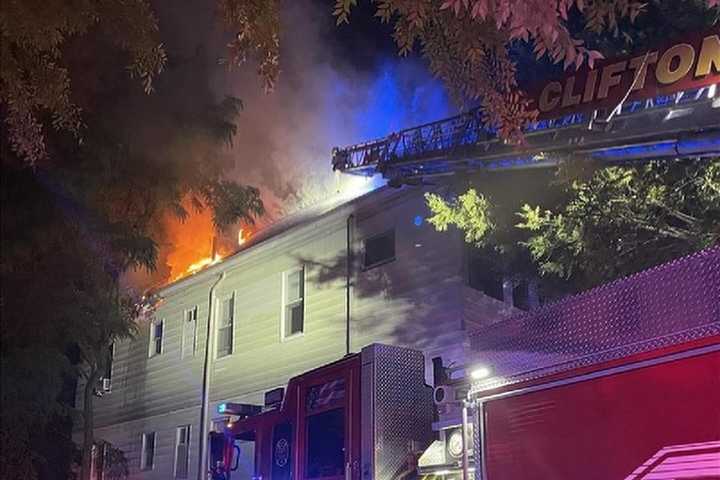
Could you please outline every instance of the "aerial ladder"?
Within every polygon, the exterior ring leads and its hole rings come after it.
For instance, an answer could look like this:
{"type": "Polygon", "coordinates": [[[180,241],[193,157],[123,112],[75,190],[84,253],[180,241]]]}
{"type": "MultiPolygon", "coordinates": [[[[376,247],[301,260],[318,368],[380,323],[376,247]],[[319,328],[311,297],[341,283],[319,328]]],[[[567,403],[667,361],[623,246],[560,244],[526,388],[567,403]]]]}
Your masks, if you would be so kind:
{"type": "Polygon", "coordinates": [[[380,174],[392,186],[420,182],[428,178],[478,170],[504,170],[554,166],[567,159],[584,158],[611,164],[665,158],[717,156],[720,152],[720,95],[717,82],[697,88],[638,100],[622,101],[615,106],[583,111],[533,122],[524,129],[525,144],[521,146],[511,144],[498,137],[496,130],[484,123],[482,109],[475,108],[452,117],[399,131],[382,138],[342,148],[334,148],[332,152],[332,170],[352,175],[369,176],[380,174]]]}

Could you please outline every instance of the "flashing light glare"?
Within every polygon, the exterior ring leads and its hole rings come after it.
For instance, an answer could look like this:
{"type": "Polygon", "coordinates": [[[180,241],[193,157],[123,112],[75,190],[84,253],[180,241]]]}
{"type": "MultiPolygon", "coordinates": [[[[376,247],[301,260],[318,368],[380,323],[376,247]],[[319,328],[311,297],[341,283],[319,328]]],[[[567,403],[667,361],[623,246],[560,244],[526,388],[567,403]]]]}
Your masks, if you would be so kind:
{"type": "Polygon", "coordinates": [[[491,375],[491,371],[488,367],[482,366],[478,367],[471,371],[470,375],[472,379],[477,380],[485,379],[491,375]]]}
{"type": "Polygon", "coordinates": [[[224,403],[219,405],[218,406],[218,413],[224,413],[227,409],[227,405],[224,403]]]}
{"type": "Polygon", "coordinates": [[[416,217],[415,215],[413,222],[415,226],[421,226],[423,222],[423,217],[419,215],[417,215],[416,217]]]}

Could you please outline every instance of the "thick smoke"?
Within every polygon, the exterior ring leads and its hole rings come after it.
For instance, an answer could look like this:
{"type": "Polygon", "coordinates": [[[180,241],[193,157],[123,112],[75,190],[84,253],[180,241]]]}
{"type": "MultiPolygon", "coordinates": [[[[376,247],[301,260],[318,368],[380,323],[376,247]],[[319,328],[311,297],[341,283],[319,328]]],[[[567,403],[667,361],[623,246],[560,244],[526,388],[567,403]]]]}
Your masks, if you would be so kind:
{"type": "MultiPolygon", "coordinates": [[[[275,92],[265,94],[253,64],[246,64],[229,71],[218,62],[232,33],[222,30],[213,10],[213,2],[194,0],[178,4],[169,0],[159,0],[157,7],[161,30],[171,63],[200,56],[209,69],[199,69],[193,83],[175,76],[166,81],[178,83],[188,96],[176,100],[189,103],[208,86],[218,102],[228,95],[241,99],[244,105],[232,147],[219,154],[233,167],[229,175],[240,183],[260,188],[267,212],[254,227],[244,226],[246,235],[304,207],[351,197],[381,185],[382,179],[368,179],[333,173],[331,167],[331,148],[383,137],[398,130],[444,117],[453,113],[442,86],[432,78],[419,60],[397,58],[387,32],[376,30],[368,9],[366,19],[354,17],[351,26],[336,27],[329,1],[299,0],[282,3],[281,74],[275,92]],[[348,32],[353,34],[352,40],[367,47],[348,46],[348,32]],[[357,32],[358,23],[370,33],[357,32]]],[[[169,215],[159,226],[160,257],[158,271],[149,275],[139,271],[128,275],[129,282],[137,287],[162,284],[175,278],[190,265],[215,251],[224,256],[237,248],[237,229],[224,232],[213,231],[210,212],[191,212],[191,217],[183,222],[169,215]]]]}
{"type": "Polygon", "coordinates": [[[273,221],[285,214],[311,204],[324,201],[335,195],[351,196],[378,185],[379,179],[370,180],[333,174],[330,163],[333,146],[343,146],[384,136],[398,130],[444,117],[452,113],[443,88],[418,60],[397,58],[393,51],[379,52],[375,62],[363,68],[357,67],[353,59],[341,58],[342,52],[333,45],[338,43],[338,28],[351,28],[353,24],[336,28],[327,3],[319,5],[309,1],[285,2],[282,20],[281,74],[276,90],[269,94],[263,93],[259,81],[250,65],[235,73],[220,72],[213,83],[217,95],[231,94],[241,99],[245,105],[231,154],[236,166],[234,174],[240,181],[259,186],[269,213],[262,223],[273,221]]]}

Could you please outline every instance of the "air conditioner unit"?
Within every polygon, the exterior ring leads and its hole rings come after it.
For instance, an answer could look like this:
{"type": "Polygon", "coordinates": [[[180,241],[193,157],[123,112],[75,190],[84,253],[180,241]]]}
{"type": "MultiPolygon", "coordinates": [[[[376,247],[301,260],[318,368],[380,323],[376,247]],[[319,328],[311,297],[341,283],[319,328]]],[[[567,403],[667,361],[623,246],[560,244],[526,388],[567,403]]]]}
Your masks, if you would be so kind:
{"type": "Polygon", "coordinates": [[[436,406],[455,404],[457,403],[456,393],[455,389],[451,386],[447,385],[440,385],[435,387],[433,393],[433,400],[436,406]]]}
{"type": "Polygon", "coordinates": [[[102,378],[101,384],[103,393],[104,392],[111,392],[111,379],[107,378],[102,378]]]}

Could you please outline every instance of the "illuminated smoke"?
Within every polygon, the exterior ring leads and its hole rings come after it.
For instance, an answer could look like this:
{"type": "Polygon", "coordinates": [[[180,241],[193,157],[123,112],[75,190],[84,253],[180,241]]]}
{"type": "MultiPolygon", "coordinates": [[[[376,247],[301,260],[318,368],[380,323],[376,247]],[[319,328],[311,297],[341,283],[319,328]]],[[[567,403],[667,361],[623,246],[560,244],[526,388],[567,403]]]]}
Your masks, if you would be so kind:
{"type": "Polygon", "coordinates": [[[268,95],[263,92],[252,68],[230,74],[223,72],[215,79],[215,89],[218,95],[231,94],[241,99],[245,105],[231,154],[236,166],[234,173],[239,180],[259,186],[269,213],[262,223],[269,222],[306,206],[325,201],[337,194],[349,198],[381,184],[379,178],[370,181],[345,175],[337,176],[330,170],[331,151],[334,146],[344,146],[384,136],[398,130],[445,117],[453,113],[440,82],[433,79],[420,61],[395,57],[393,52],[384,52],[375,64],[361,70],[346,59],[340,59],[331,44],[338,41],[328,4],[316,5],[311,2],[285,2],[281,59],[282,70],[276,91],[268,95]]]}
{"type": "MultiPolygon", "coordinates": [[[[252,229],[244,225],[222,234],[214,230],[209,212],[198,213],[191,210],[189,218],[183,222],[169,217],[163,222],[159,271],[149,283],[147,279],[132,282],[160,284],[185,275],[192,264],[213,261],[212,238],[216,239],[218,255],[225,256],[237,249],[238,228],[242,227],[243,238],[288,214],[308,206],[338,198],[349,199],[379,186],[383,181],[338,174],[331,170],[331,149],[336,146],[344,146],[384,136],[401,129],[439,119],[454,113],[439,82],[433,79],[419,60],[397,58],[392,51],[382,53],[371,67],[358,68],[348,59],[340,58],[332,43],[338,42],[330,7],[326,2],[297,1],[284,3],[281,73],[276,92],[264,94],[252,64],[230,72],[219,66],[208,80],[217,99],[230,95],[241,99],[245,107],[238,121],[238,130],[232,148],[223,154],[233,164],[232,177],[241,183],[253,185],[261,189],[267,212],[252,229]]],[[[203,52],[213,64],[227,39],[227,34],[213,28],[211,5],[200,0],[192,0],[181,5],[171,1],[160,9],[160,25],[168,34],[169,51],[188,56],[203,52]]]]}

